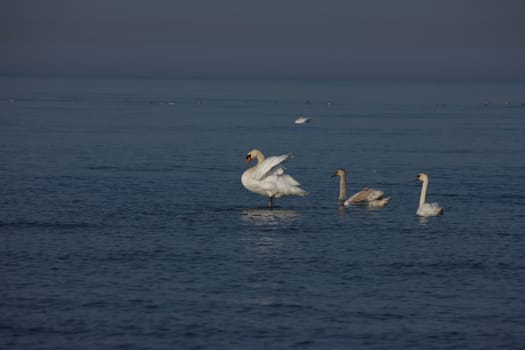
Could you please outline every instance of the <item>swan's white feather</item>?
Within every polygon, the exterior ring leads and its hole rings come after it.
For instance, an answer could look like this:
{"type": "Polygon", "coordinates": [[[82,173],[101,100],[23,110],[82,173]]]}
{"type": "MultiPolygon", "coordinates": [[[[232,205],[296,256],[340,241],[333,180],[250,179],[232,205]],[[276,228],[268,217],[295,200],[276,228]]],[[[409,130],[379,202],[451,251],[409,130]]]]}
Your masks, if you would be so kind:
{"type": "Polygon", "coordinates": [[[435,216],[443,214],[443,208],[437,203],[425,203],[420,206],[419,207],[416,213],[419,216],[424,216],[422,217],[431,216],[435,216]]]}
{"type": "Polygon", "coordinates": [[[293,156],[290,154],[284,154],[282,155],[269,157],[262,162],[262,164],[258,165],[253,175],[254,179],[258,181],[271,174],[282,175],[285,171],[279,166],[285,162],[293,156]]]}

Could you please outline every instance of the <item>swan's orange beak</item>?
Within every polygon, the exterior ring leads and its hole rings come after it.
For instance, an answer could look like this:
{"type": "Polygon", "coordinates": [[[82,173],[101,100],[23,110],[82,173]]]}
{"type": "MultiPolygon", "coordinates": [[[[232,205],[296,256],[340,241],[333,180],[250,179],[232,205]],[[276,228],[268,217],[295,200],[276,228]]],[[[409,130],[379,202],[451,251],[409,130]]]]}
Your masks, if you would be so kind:
{"type": "Polygon", "coordinates": [[[250,163],[250,162],[252,159],[251,155],[249,153],[246,157],[246,163],[250,163]]]}

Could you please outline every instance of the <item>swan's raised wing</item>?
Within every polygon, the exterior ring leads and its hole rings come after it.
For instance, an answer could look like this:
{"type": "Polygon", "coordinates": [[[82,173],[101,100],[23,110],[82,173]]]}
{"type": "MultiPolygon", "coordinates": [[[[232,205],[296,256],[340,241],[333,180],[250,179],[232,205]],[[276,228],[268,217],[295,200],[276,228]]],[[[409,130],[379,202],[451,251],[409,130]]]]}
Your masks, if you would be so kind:
{"type": "Polygon", "coordinates": [[[280,167],[282,163],[286,162],[286,161],[292,157],[292,154],[284,154],[279,156],[273,156],[268,158],[259,166],[258,166],[253,175],[254,178],[259,181],[267,176],[271,174],[280,175],[284,174],[284,170],[280,167]]]}

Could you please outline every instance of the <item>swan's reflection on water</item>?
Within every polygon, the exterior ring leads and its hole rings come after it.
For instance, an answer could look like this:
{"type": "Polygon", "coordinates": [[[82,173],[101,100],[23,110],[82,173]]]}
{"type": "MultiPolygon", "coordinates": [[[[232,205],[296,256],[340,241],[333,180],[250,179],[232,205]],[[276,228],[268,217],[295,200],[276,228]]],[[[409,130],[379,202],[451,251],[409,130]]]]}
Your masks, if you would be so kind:
{"type": "Polygon", "coordinates": [[[429,220],[429,218],[427,217],[418,217],[419,219],[419,224],[422,226],[427,225],[429,220]]]}
{"type": "Polygon", "coordinates": [[[243,243],[243,247],[250,256],[265,257],[279,255],[286,248],[289,243],[289,239],[284,233],[304,214],[295,210],[287,210],[275,208],[271,209],[265,208],[256,208],[254,209],[246,209],[242,211],[241,216],[242,220],[253,228],[247,230],[245,235],[242,235],[241,240],[243,243]],[[258,227],[255,229],[252,227],[258,227]]]}
{"type": "Polygon", "coordinates": [[[242,211],[242,217],[243,221],[254,224],[259,225],[277,225],[285,223],[286,224],[293,222],[299,218],[302,214],[301,212],[294,210],[277,209],[275,208],[271,209],[267,208],[254,208],[252,209],[246,209],[242,211]]]}

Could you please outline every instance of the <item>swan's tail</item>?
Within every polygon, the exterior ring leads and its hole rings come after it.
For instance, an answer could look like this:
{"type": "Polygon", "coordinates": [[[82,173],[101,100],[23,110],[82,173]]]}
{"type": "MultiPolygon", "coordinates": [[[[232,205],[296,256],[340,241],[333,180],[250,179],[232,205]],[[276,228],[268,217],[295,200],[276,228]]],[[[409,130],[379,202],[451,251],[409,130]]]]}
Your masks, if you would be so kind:
{"type": "Polygon", "coordinates": [[[305,191],[305,190],[298,186],[293,186],[291,190],[291,194],[294,195],[301,196],[305,196],[309,194],[309,192],[305,191]]]}
{"type": "Polygon", "coordinates": [[[391,199],[391,197],[384,197],[386,198],[382,198],[367,202],[369,208],[381,208],[387,206],[391,199]]]}
{"type": "Polygon", "coordinates": [[[300,187],[298,186],[294,186],[290,188],[287,194],[290,195],[301,196],[305,196],[309,194],[309,193],[300,187]]]}
{"type": "Polygon", "coordinates": [[[310,193],[302,189],[299,189],[302,191],[297,194],[297,195],[301,196],[305,196],[309,194],[310,193]]]}

